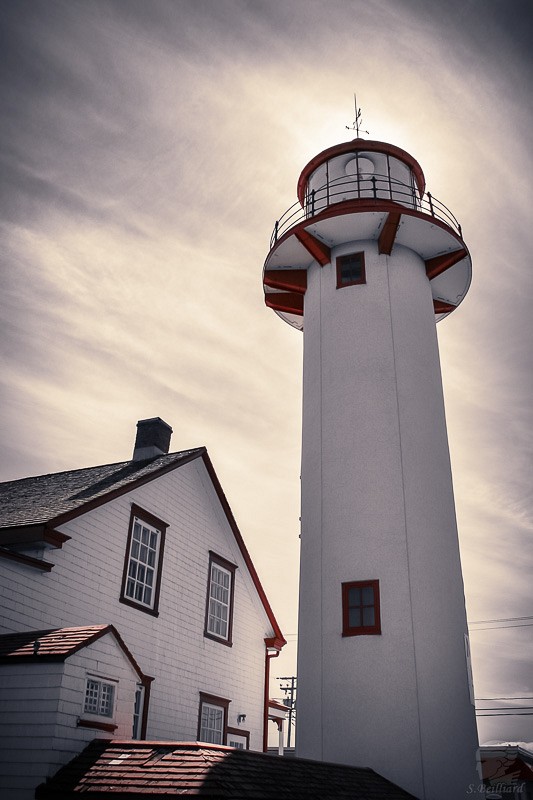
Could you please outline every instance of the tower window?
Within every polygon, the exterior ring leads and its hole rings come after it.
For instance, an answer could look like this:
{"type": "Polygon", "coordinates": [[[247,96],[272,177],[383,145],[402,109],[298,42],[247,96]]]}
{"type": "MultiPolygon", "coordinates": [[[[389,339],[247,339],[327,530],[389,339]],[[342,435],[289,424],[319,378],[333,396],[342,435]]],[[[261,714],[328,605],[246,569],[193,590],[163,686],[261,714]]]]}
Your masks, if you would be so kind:
{"type": "Polygon", "coordinates": [[[344,255],[337,257],[336,261],[337,279],[337,288],[343,288],[350,285],[362,284],[366,283],[364,252],[358,252],[344,255]]]}
{"type": "Polygon", "coordinates": [[[369,580],[367,581],[347,582],[342,584],[343,636],[370,635],[381,635],[379,588],[379,580],[369,580]]]}

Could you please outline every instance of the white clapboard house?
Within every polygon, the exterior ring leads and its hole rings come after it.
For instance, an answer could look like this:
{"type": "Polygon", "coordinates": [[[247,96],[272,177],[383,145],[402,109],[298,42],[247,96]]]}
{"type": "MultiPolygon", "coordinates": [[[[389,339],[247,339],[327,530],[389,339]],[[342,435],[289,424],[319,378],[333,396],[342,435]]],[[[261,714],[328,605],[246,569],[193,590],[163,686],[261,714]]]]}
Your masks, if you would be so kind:
{"type": "Polygon", "coordinates": [[[0,797],[32,798],[36,787],[95,738],[197,741],[261,750],[266,749],[269,663],[285,643],[205,448],[168,453],[172,429],[159,418],[139,421],[132,461],[15,480],[0,485],[0,588],[2,599],[0,646],[0,797]]]}

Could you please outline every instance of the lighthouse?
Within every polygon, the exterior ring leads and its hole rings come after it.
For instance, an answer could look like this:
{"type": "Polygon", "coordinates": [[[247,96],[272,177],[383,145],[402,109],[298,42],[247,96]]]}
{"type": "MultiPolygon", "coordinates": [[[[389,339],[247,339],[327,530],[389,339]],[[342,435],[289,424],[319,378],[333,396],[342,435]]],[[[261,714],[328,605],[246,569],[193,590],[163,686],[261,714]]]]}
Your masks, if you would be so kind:
{"type": "Polygon", "coordinates": [[[471,278],[471,259],[460,225],[452,212],[426,190],[424,174],[416,159],[397,146],[358,137],[320,152],[304,168],[297,183],[298,202],[276,222],[263,272],[265,303],[290,325],[303,331],[303,416],[301,482],[301,547],[298,654],[297,756],[372,768],[423,800],[459,800],[477,789],[476,757],[477,739],[464,597],[435,322],[451,314],[466,296],[471,278]]]}

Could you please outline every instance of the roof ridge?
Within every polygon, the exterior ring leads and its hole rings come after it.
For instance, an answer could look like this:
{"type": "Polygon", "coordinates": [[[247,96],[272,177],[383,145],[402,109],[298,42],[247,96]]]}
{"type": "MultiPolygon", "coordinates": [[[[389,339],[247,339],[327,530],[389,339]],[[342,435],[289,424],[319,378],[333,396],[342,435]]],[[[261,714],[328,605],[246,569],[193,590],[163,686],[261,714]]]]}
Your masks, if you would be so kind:
{"type": "Polygon", "coordinates": [[[181,455],[193,452],[202,450],[206,447],[203,445],[192,448],[186,448],[180,451],[175,451],[154,456],[141,460],[135,461],[132,459],[116,462],[112,462],[103,464],[96,464],[89,466],[55,471],[6,480],[0,482],[0,486],[7,484],[20,483],[20,482],[36,480],[40,478],[47,478],[92,470],[101,469],[108,467],[122,467],[128,464],[135,464],[144,465],[159,458],[181,455]]]}

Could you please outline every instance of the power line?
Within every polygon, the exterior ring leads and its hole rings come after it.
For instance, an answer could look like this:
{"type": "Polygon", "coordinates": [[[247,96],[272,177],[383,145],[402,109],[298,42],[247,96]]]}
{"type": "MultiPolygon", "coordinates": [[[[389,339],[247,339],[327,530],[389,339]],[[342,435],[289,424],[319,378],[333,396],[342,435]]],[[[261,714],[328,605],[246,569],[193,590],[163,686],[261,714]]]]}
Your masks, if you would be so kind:
{"type": "Polygon", "coordinates": [[[476,711],[476,716],[482,717],[497,716],[533,716],[533,712],[525,711],[527,712],[519,713],[506,712],[500,713],[477,713],[476,711]]]}
{"type": "Polygon", "coordinates": [[[480,624],[502,622],[512,622],[522,620],[533,620],[533,615],[531,616],[526,616],[509,618],[489,619],[474,621],[472,621],[468,624],[480,624]]]}
{"type": "Polygon", "coordinates": [[[521,707],[498,707],[478,708],[477,711],[533,711],[533,706],[525,706],[521,707]]]}
{"type": "Polygon", "coordinates": [[[470,629],[470,633],[474,633],[479,631],[488,630],[501,630],[510,628],[527,627],[533,627],[533,623],[521,623],[523,624],[509,625],[502,625],[479,628],[470,629]]]}
{"type": "Polygon", "coordinates": [[[528,696],[500,696],[496,697],[476,698],[475,697],[476,701],[482,701],[505,700],[526,700],[533,699],[533,694],[528,696]]]}

